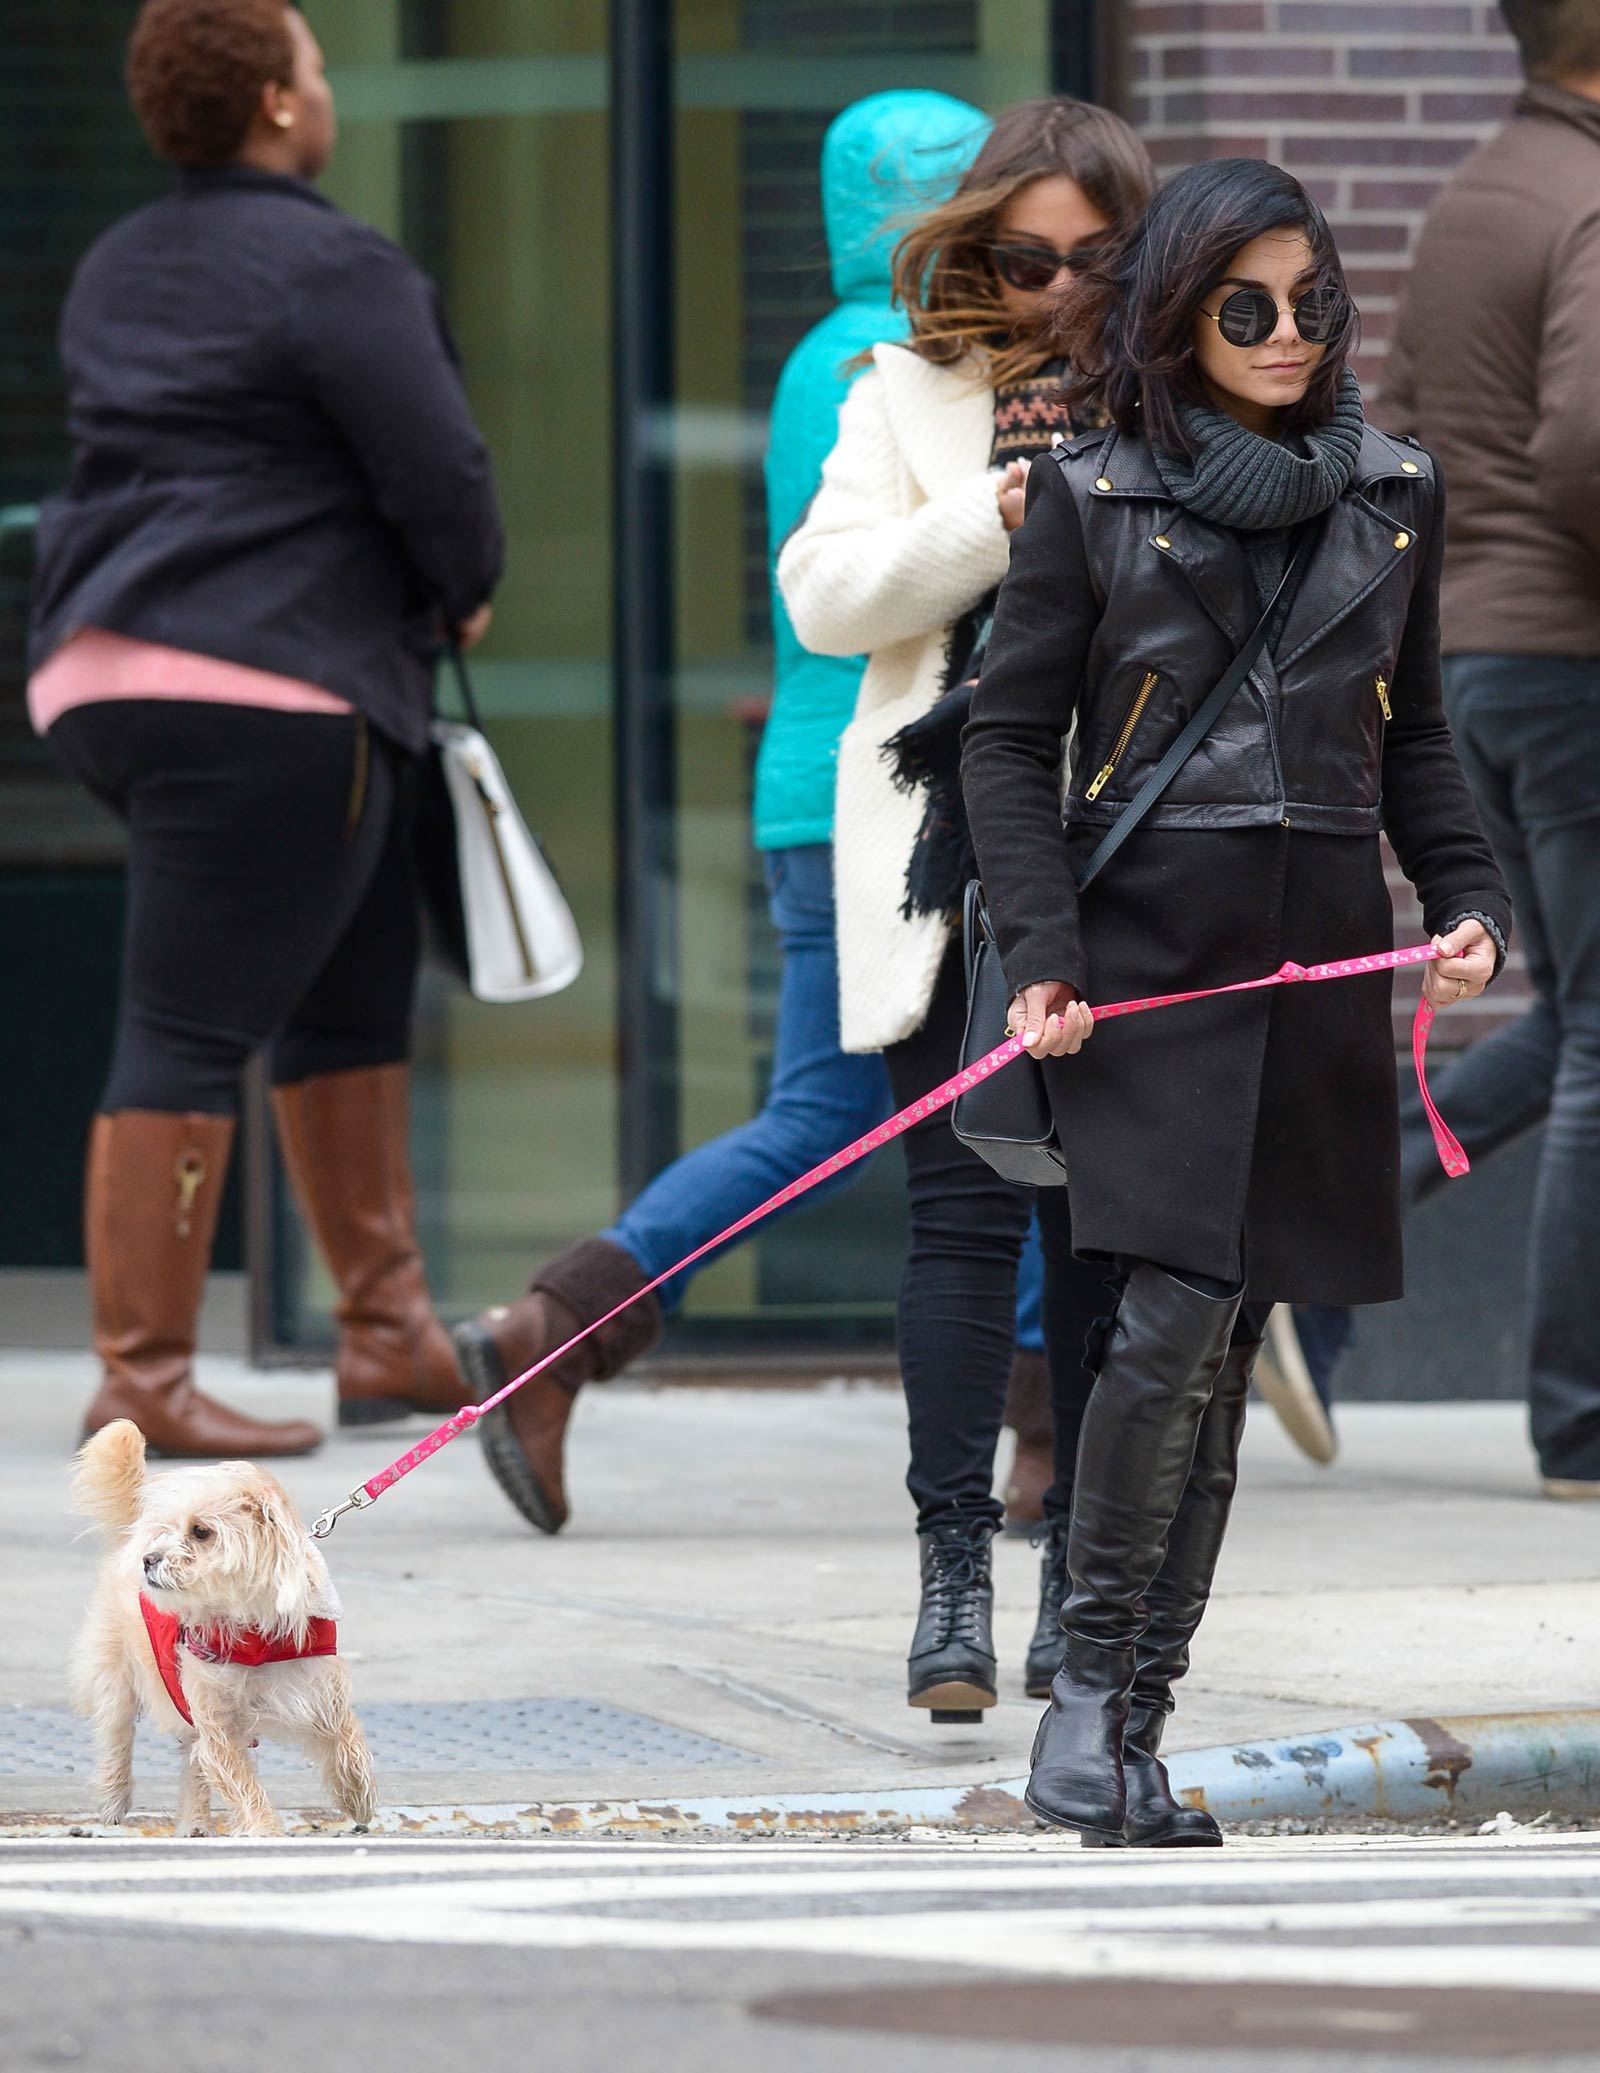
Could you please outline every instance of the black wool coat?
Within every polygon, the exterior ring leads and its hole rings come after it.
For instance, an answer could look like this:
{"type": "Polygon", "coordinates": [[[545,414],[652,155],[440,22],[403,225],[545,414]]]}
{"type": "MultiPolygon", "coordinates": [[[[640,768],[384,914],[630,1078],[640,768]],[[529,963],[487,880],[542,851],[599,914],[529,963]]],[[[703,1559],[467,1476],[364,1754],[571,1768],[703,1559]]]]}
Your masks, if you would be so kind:
{"type": "MultiPolygon", "coordinates": [[[[1509,936],[1510,904],[1452,747],[1441,704],[1437,600],[1444,539],[1442,493],[1426,453],[1368,429],[1354,482],[1315,526],[1278,639],[1150,817],[1079,901],[1073,876],[1247,637],[1261,609],[1239,535],[1188,513],[1167,494],[1142,441],[1107,432],[1080,436],[1034,468],[964,745],[964,789],[980,868],[1010,984],[1068,980],[1092,1003],[1260,978],[1288,960],[1307,965],[1391,948],[1394,928],[1378,838],[1387,831],[1433,933],[1476,911],[1509,936]],[[1076,726],[1063,818],[1063,737],[1076,726]]],[[[1248,1283],[1253,1299],[1367,1304],[1402,1295],[1397,1080],[1386,974],[1196,1003],[1106,1023],[1077,1056],[1044,1065],[1066,1161],[1075,1243],[1083,1253],[1129,1255],[1248,1283]]]]}
{"type": "Polygon", "coordinates": [[[472,417],[436,289],[402,251],[298,180],[238,166],[182,172],[170,194],[110,228],[79,264],[60,323],[73,449],[71,482],[45,505],[38,534],[30,666],[36,670],[73,631],[91,626],[309,681],[344,697],[408,750],[427,745],[434,662],[445,630],[485,602],[502,572],[503,538],[489,455],[472,417]]]}

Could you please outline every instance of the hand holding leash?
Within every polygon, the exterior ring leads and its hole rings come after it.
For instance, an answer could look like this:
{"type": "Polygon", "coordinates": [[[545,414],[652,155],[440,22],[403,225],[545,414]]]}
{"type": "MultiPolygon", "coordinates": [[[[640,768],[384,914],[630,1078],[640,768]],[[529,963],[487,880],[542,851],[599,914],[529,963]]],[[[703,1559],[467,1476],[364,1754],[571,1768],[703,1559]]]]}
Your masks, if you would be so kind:
{"type": "Polygon", "coordinates": [[[1424,975],[1424,993],[1429,1005],[1437,1011],[1482,993],[1493,977],[1497,953],[1493,939],[1479,921],[1469,918],[1459,923],[1448,935],[1433,938],[1437,960],[1424,975]]]}

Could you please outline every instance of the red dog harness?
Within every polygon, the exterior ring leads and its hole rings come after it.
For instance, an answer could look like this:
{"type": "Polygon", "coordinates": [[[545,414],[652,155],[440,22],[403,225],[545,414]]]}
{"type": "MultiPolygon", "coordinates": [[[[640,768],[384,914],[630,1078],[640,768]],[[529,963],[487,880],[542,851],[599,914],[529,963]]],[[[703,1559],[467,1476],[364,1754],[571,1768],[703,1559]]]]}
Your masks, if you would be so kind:
{"type": "Polygon", "coordinates": [[[303,1644],[296,1644],[291,1636],[270,1636],[256,1629],[229,1630],[185,1627],[174,1614],[163,1612],[141,1591],[138,1600],[159,1675],[171,1701],[186,1723],[193,1725],[193,1718],[182,1687],[177,1657],[180,1644],[199,1660],[253,1666],[336,1654],[337,1622],[330,1618],[312,1618],[303,1644]]]}

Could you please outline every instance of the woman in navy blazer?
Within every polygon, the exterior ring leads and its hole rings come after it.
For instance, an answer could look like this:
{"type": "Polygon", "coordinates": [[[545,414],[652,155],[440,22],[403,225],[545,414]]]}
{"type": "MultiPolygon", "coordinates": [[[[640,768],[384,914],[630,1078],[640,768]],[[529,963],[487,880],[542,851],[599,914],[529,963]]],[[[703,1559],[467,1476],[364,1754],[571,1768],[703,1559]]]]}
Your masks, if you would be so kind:
{"type": "Polygon", "coordinates": [[[103,1382],[85,1429],[126,1415],[165,1453],[261,1455],[306,1451],[321,1435],[306,1421],[265,1425],[201,1396],[190,1374],[196,1321],[248,1056],[268,1046],[280,1142],[300,1199],[338,1285],[340,1417],[347,1424],[455,1406],[461,1392],[448,1341],[432,1312],[415,1235],[407,1141],[409,1025],[419,943],[407,814],[411,774],[427,740],[433,659],[449,633],[470,644],[486,627],[503,544],[489,457],[472,418],[435,290],[400,249],[331,205],[314,187],[336,139],[333,100],[310,28],[283,0],[147,0],[134,28],[128,71],[134,107],[154,148],[178,168],[172,192],[107,231],[77,269],[61,323],[74,458],[69,486],[46,506],[39,533],[30,697],[35,724],[127,824],[127,931],[117,1036],[88,1159],[86,1243],[103,1382]]]}

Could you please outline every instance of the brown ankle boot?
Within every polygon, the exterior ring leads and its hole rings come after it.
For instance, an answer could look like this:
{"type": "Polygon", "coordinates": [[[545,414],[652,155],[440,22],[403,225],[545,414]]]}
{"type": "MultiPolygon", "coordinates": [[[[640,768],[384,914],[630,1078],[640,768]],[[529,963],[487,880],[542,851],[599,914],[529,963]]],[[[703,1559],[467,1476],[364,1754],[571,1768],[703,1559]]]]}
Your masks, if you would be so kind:
{"type": "Polygon", "coordinates": [[[263,1422],[230,1409],[196,1390],[191,1371],[196,1325],[234,1133],[232,1117],[129,1110],[95,1117],[90,1140],[85,1197],[85,1242],[91,1288],[94,1342],[105,1368],[101,1387],[85,1418],[84,1437],[121,1417],[136,1423],[152,1453],[181,1456],[258,1458],[306,1453],[320,1444],[322,1433],[308,1421],[263,1422]]]}
{"type": "MultiPolygon", "coordinates": [[[[570,1515],[564,1481],[564,1440],[578,1390],[588,1381],[609,1379],[650,1350],[663,1328],[660,1304],[653,1293],[642,1296],[564,1358],[526,1384],[477,1424],[490,1472],[518,1511],[541,1532],[556,1534],[570,1515]]],[[[474,1400],[481,1401],[644,1287],[647,1278],[629,1253],[604,1239],[580,1241],[536,1273],[528,1296],[458,1327],[453,1336],[460,1364],[474,1400]]]]}
{"type": "Polygon", "coordinates": [[[280,1149],[299,1203],[339,1290],[336,1368],[341,1426],[368,1425],[405,1417],[413,1412],[448,1413],[462,1404],[461,1383],[448,1334],[433,1311],[415,1231],[415,1195],[409,1151],[409,1067],[402,1063],[323,1074],[272,1090],[280,1149]]]}
{"type": "Polygon", "coordinates": [[[1004,1532],[1025,1535],[1042,1522],[1044,1497],[1054,1480],[1053,1434],[1046,1358],[1041,1352],[1018,1348],[1014,1355],[1003,1422],[1016,1432],[1016,1452],[1006,1487],[1004,1532]]]}

